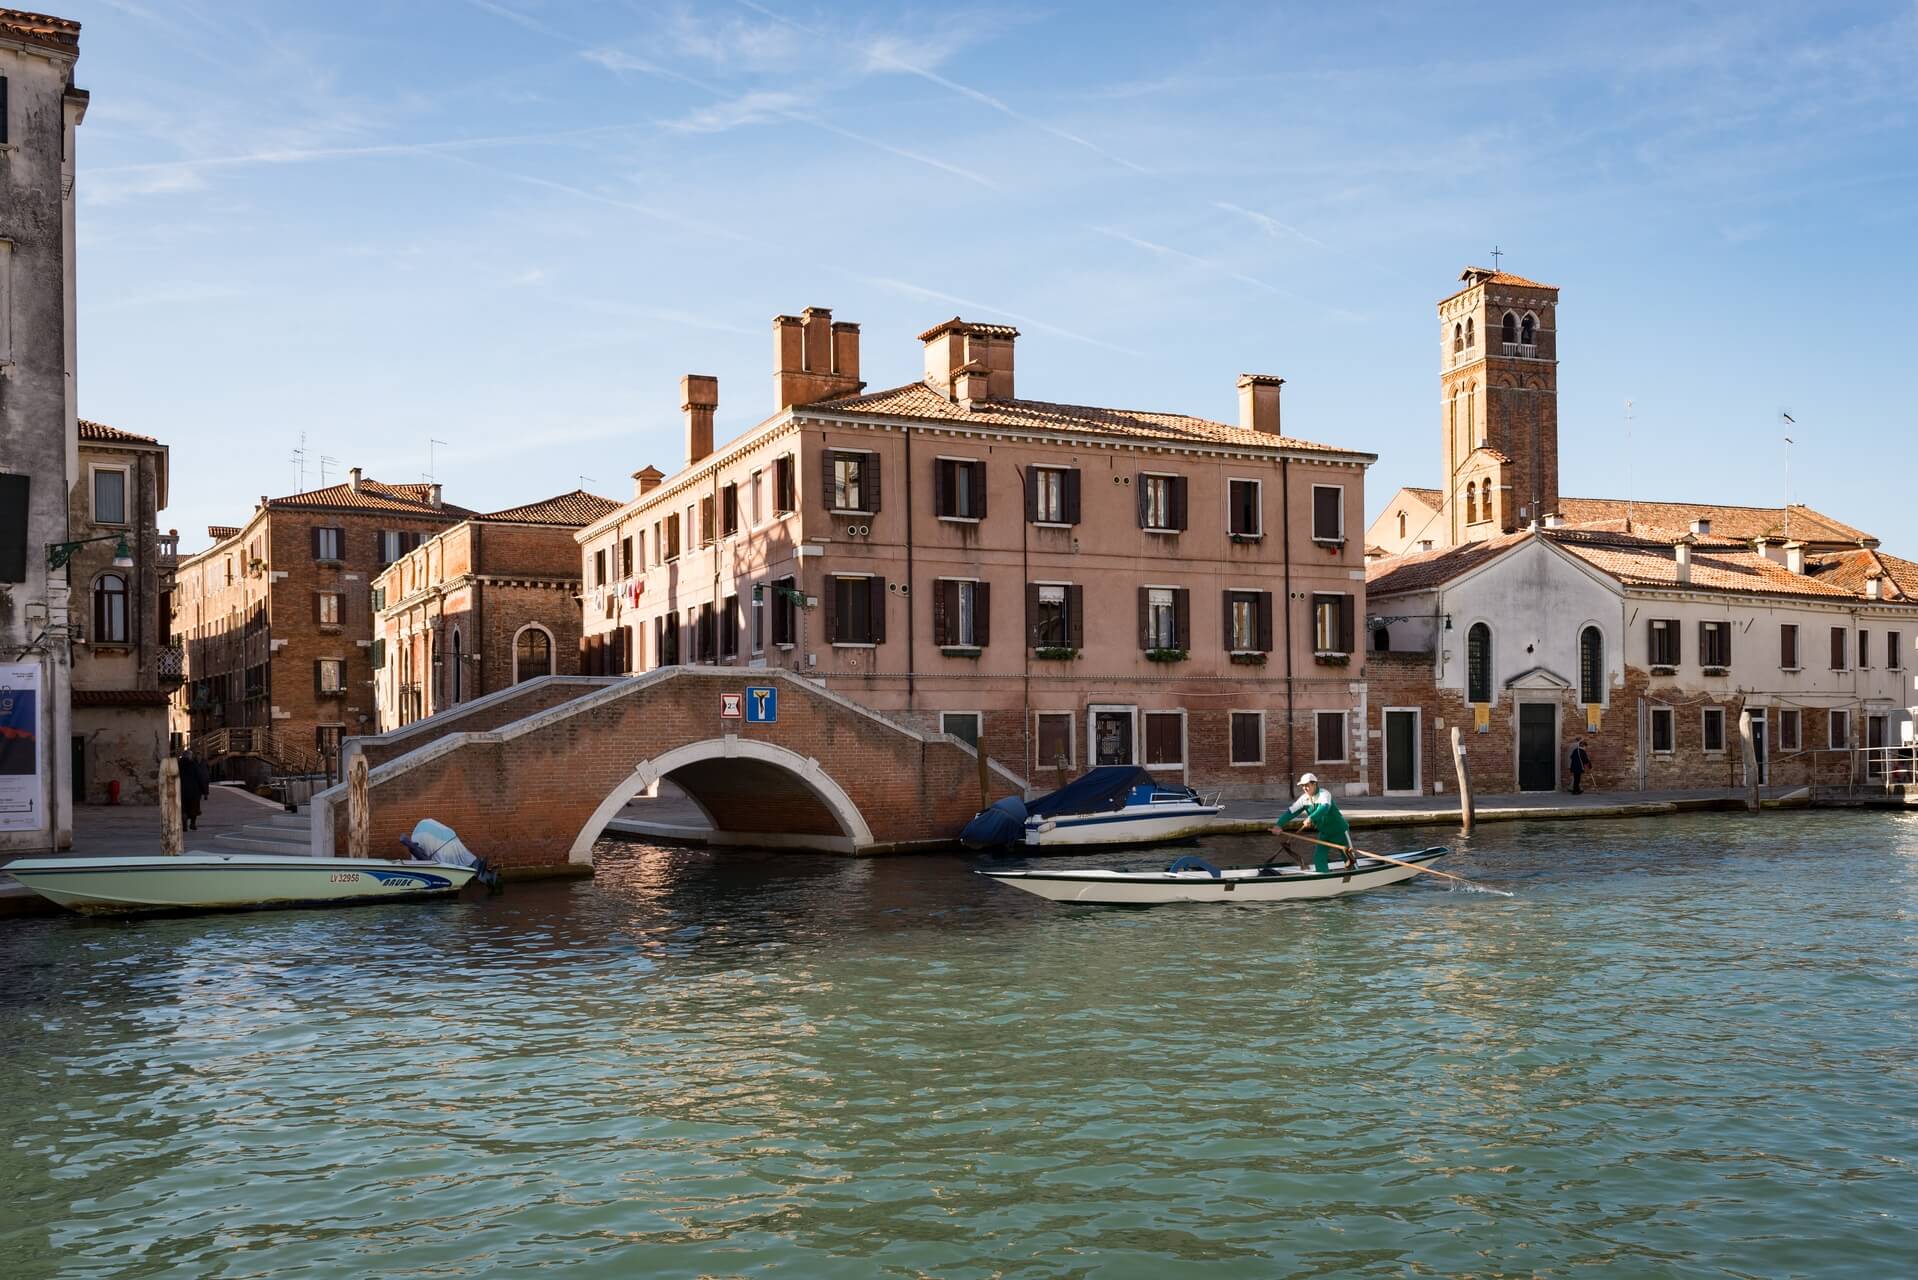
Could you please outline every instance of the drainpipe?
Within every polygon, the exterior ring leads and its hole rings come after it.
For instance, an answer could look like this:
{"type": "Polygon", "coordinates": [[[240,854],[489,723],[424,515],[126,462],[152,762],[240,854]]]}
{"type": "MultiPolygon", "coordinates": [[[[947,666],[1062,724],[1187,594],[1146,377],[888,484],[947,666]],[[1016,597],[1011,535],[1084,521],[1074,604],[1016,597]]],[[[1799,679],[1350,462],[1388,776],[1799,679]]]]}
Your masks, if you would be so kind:
{"type": "MultiPolygon", "coordinates": [[[[486,693],[485,674],[486,635],[484,620],[484,596],[485,584],[481,577],[484,573],[484,563],[482,555],[482,526],[477,522],[469,524],[472,542],[471,560],[475,570],[473,597],[475,643],[475,696],[482,696],[486,693]]],[[[557,666],[557,654],[553,662],[557,666]]]]}
{"type": "Polygon", "coordinates": [[[1025,515],[1026,471],[1015,463],[1013,469],[1017,478],[1020,497],[1020,513],[1022,576],[1017,607],[1021,616],[1022,685],[1022,738],[1029,775],[1037,773],[1036,744],[1033,739],[1031,698],[1030,694],[1031,620],[1025,616],[1030,588],[1029,548],[1029,524],[1025,515]]]}
{"type": "Polygon", "coordinates": [[[1281,521],[1284,534],[1282,545],[1284,598],[1284,626],[1287,742],[1287,788],[1297,776],[1294,735],[1295,689],[1293,642],[1293,613],[1291,567],[1292,528],[1289,516],[1289,458],[1281,457],[1281,494],[1282,510],[1281,521]]]}
{"type": "Polygon", "coordinates": [[[914,553],[913,471],[911,449],[912,427],[903,427],[904,434],[906,527],[905,540],[907,620],[907,644],[906,669],[908,688],[908,710],[912,709],[915,703],[916,673],[914,553]]]}

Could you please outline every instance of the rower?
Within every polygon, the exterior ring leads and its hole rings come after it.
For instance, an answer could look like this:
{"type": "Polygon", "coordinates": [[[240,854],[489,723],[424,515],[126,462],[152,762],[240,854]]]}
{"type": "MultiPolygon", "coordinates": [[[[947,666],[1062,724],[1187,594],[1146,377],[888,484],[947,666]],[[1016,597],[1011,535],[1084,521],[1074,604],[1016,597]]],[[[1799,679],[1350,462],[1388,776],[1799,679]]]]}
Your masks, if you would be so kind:
{"type": "MultiPolygon", "coordinates": [[[[1347,821],[1338,808],[1329,791],[1320,785],[1315,774],[1308,772],[1300,777],[1298,785],[1302,793],[1271,828],[1275,835],[1284,836],[1286,823],[1295,815],[1299,815],[1299,826],[1313,828],[1320,840],[1343,848],[1346,856],[1346,870],[1351,870],[1357,865],[1347,821]]],[[[1316,843],[1311,846],[1313,850],[1312,868],[1322,875],[1329,870],[1326,843],[1316,843]]],[[[1306,870],[1306,856],[1302,848],[1297,855],[1300,870],[1306,870]]]]}

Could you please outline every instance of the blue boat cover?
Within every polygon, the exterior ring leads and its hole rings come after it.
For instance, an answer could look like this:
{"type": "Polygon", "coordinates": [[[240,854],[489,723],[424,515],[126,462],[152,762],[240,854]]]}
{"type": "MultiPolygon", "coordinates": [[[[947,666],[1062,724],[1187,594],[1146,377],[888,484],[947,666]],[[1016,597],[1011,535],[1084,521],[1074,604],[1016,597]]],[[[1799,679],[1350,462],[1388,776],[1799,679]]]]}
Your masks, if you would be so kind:
{"type": "Polygon", "coordinates": [[[961,842],[969,848],[984,849],[1021,843],[1027,811],[1023,800],[1016,796],[1006,796],[974,816],[961,832],[961,842]]]}
{"type": "Polygon", "coordinates": [[[1148,771],[1138,766],[1104,766],[1095,768],[1063,787],[1032,802],[1027,809],[1030,816],[1047,817],[1063,814],[1083,814],[1113,811],[1123,808],[1130,792],[1136,786],[1154,787],[1155,783],[1148,771]]]}

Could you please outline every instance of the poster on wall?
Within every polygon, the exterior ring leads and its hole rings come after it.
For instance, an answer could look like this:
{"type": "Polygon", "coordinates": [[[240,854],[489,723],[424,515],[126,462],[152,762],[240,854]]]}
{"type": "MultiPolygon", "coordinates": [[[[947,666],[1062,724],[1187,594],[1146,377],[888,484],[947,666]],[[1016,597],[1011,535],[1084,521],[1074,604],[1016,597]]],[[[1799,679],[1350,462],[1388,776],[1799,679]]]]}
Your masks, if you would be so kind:
{"type": "Polygon", "coordinates": [[[41,812],[43,793],[39,711],[42,671],[38,664],[0,663],[0,831],[35,830],[45,826],[41,812]]]}

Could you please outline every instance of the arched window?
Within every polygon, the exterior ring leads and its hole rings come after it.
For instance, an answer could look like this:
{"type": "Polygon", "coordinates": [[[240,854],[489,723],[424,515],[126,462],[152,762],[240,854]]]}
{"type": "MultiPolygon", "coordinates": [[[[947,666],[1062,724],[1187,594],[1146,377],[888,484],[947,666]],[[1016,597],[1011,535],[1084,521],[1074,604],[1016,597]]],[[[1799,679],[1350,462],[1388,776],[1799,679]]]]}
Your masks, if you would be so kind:
{"type": "Polygon", "coordinates": [[[1481,480],[1481,499],[1480,506],[1482,519],[1489,520],[1493,518],[1490,477],[1481,480]]]}
{"type": "Polygon", "coordinates": [[[1467,655],[1468,703],[1489,704],[1492,700],[1492,644],[1489,625],[1479,621],[1468,630],[1467,655]]]}
{"type": "Polygon", "coordinates": [[[1475,347],[1474,319],[1469,317],[1465,322],[1465,344],[1467,348],[1475,347]]]}
{"type": "Polygon", "coordinates": [[[451,702],[458,705],[463,699],[463,682],[462,639],[460,631],[456,628],[452,631],[451,644],[452,674],[451,679],[451,702]]]}
{"type": "Polygon", "coordinates": [[[1520,332],[1520,341],[1526,345],[1532,345],[1535,340],[1535,334],[1536,324],[1534,315],[1527,314],[1522,321],[1520,332]]]}
{"type": "Polygon", "coordinates": [[[1479,443],[1484,442],[1477,432],[1475,427],[1476,419],[1475,407],[1476,395],[1476,386],[1466,388],[1466,420],[1467,440],[1479,443]]]}
{"type": "Polygon", "coordinates": [[[1597,626],[1588,626],[1581,632],[1579,646],[1580,670],[1580,702],[1586,704],[1597,704],[1603,702],[1604,671],[1602,634],[1597,626]]]}
{"type": "Polygon", "coordinates": [[[120,644],[128,643],[127,579],[116,573],[106,573],[97,580],[94,589],[94,606],[93,639],[95,643],[120,644]]]}
{"type": "Polygon", "coordinates": [[[1518,342],[1518,320],[1514,313],[1506,312],[1503,318],[1501,328],[1501,342],[1510,344],[1518,342]]]}
{"type": "Polygon", "coordinates": [[[528,625],[519,632],[515,639],[514,656],[514,683],[552,674],[553,641],[549,633],[538,625],[528,625]]]}
{"type": "Polygon", "coordinates": [[[1405,539],[1407,532],[1407,515],[1402,511],[1397,514],[1398,536],[1401,540],[1405,539]]]}
{"type": "Polygon", "coordinates": [[[1468,481],[1466,487],[1466,517],[1468,524],[1478,522],[1477,482],[1468,481]]]}
{"type": "Polygon", "coordinates": [[[1456,354],[1462,352],[1464,347],[1463,332],[1463,327],[1455,322],[1453,339],[1454,337],[1453,352],[1456,354]]]}

